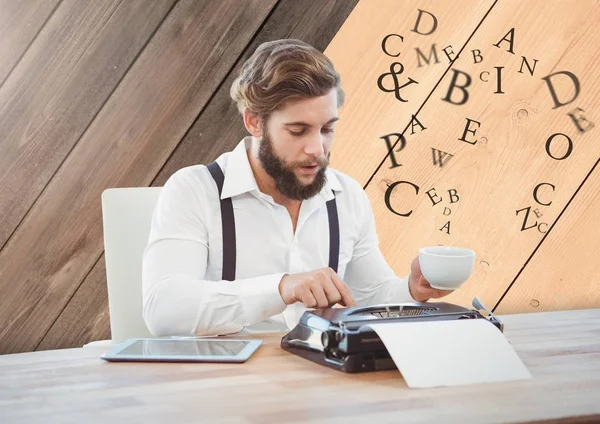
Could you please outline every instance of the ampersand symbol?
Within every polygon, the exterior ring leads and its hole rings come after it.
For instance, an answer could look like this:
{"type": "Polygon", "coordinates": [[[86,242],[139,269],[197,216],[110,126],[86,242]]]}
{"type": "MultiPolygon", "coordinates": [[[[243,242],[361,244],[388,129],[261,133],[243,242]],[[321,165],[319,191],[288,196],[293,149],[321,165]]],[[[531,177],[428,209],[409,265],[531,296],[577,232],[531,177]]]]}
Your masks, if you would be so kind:
{"type": "Polygon", "coordinates": [[[397,76],[404,72],[404,66],[399,62],[393,62],[389,67],[390,72],[380,75],[377,82],[379,89],[385,92],[395,92],[395,97],[401,101],[405,101],[400,96],[400,85],[397,76]],[[390,89],[383,86],[383,79],[388,76],[388,75],[392,77],[394,84],[394,88],[390,89]],[[396,71],[395,68],[397,64],[400,70],[396,71]]]}
{"type": "Polygon", "coordinates": [[[397,76],[404,72],[404,66],[399,62],[393,62],[389,67],[390,72],[380,75],[377,82],[379,89],[385,92],[394,92],[395,96],[398,100],[404,102],[408,102],[400,96],[400,92],[401,88],[413,83],[418,83],[418,82],[409,77],[409,83],[400,86],[397,76]],[[383,79],[387,77],[390,76],[393,80],[394,84],[394,88],[389,89],[383,86],[383,79]],[[395,69],[399,66],[399,70],[395,69]]]}

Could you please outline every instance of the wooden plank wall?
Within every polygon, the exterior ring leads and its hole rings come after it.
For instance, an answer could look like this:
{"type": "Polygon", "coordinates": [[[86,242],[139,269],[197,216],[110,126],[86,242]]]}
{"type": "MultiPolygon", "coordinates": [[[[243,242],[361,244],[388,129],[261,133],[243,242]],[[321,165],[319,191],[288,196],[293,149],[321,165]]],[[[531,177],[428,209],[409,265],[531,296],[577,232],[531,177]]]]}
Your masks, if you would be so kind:
{"type": "MultiPolygon", "coordinates": [[[[326,52],[340,73],[347,96],[333,149],[332,166],[356,178],[366,189],[374,208],[383,253],[399,275],[405,275],[410,260],[423,245],[452,244],[474,248],[478,255],[475,272],[464,288],[447,299],[467,306],[474,294],[502,313],[600,306],[600,286],[595,272],[600,259],[598,138],[593,128],[579,132],[568,113],[579,107],[590,122],[600,121],[600,59],[598,55],[600,6],[596,0],[567,1],[467,0],[463,2],[395,0],[246,0],[240,8],[240,0],[0,0],[0,201],[0,353],[71,347],[110,337],[99,194],[108,187],[161,186],[178,169],[195,163],[207,163],[234,147],[246,132],[227,91],[243,63],[261,42],[281,38],[299,38],[326,52]],[[582,88],[576,102],[555,109],[543,77],[557,71],[570,71],[578,77],[582,88]],[[406,103],[378,88],[377,81],[397,61],[404,66],[404,84],[409,76],[419,82],[402,90],[406,103]],[[543,150],[548,136],[559,131],[572,137],[573,153],[564,160],[551,159],[543,150]],[[472,76],[468,102],[459,106],[443,100],[454,77],[472,76]],[[400,166],[394,167],[382,135],[404,132],[407,143],[395,156],[400,166]],[[437,17],[437,29],[427,36],[413,31],[420,9],[437,17]],[[521,232],[522,216],[515,211],[531,206],[531,215],[547,225],[521,232]],[[467,117],[480,122],[474,145],[460,140],[467,117]],[[397,187],[386,206],[385,193],[394,181],[409,181],[421,188],[417,196],[407,184],[397,187]],[[522,56],[538,61],[534,76],[518,72],[522,56]],[[452,154],[443,166],[432,166],[432,148],[452,154]],[[532,201],[532,189],[541,182],[552,183],[538,191],[545,207],[532,201]],[[496,67],[503,67],[503,95],[496,94],[496,67]],[[513,55],[507,42],[493,46],[515,27],[513,55]],[[427,130],[410,128],[411,116],[415,114],[427,130]],[[433,189],[442,201],[433,205],[427,191],[433,189]],[[413,210],[411,217],[396,216],[389,208],[399,211],[413,210]],[[382,53],[382,39],[388,34],[389,54],[382,53]],[[451,44],[452,58],[451,63],[442,49],[451,44]],[[416,47],[431,61],[428,65],[416,54],[416,47]],[[461,199],[455,203],[448,190],[456,190],[461,199]],[[483,60],[474,62],[474,49],[478,49],[483,60]],[[439,230],[450,220],[450,234],[439,230]],[[438,60],[429,54],[436,44],[438,60]],[[487,84],[479,76],[489,71],[487,84]]],[[[568,98],[572,86],[556,79],[557,95],[568,98]]],[[[564,154],[565,138],[551,151],[557,156],[564,154]]],[[[424,13],[422,29],[432,24],[424,13]]],[[[382,86],[394,86],[389,74],[382,86]]]]}
{"type": "Polygon", "coordinates": [[[250,0],[241,7],[239,0],[192,0],[124,1],[114,0],[2,1],[1,51],[10,53],[2,57],[0,71],[8,74],[0,89],[0,128],[5,136],[0,141],[0,303],[0,353],[79,346],[87,342],[110,337],[102,236],[100,194],[105,188],[160,185],[177,169],[195,163],[207,163],[231,149],[246,133],[227,91],[244,60],[264,41],[281,38],[301,38],[323,51],[354,7],[357,1],[313,0],[250,0]]]}

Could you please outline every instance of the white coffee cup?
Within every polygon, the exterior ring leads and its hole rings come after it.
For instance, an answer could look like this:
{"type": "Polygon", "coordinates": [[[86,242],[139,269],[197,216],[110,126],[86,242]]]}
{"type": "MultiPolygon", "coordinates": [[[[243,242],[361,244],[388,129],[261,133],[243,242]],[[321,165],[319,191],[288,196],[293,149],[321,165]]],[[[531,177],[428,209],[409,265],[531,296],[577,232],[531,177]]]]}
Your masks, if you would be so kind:
{"type": "Polygon", "coordinates": [[[469,249],[451,246],[430,246],[419,249],[419,260],[421,271],[424,277],[434,289],[456,290],[468,279],[473,270],[475,259],[475,252],[469,249]]]}

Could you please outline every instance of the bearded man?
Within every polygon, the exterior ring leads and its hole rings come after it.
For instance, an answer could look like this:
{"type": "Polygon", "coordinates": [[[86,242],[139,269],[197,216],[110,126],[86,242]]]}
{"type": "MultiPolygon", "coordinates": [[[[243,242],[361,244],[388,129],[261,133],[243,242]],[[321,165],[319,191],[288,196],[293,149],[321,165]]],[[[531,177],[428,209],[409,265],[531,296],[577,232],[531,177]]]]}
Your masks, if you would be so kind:
{"type": "Polygon", "coordinates": [[[305,308],[325,308],[335,305],[352,306],[427,300],[444,296],[451,292],[433,289],[421,274],[418,256],[412,261],[410,275],[400,278],[395,275],[380,251],[373,212],[368,198],[360,184],[349,176],[328,167],[339,109],[345,102],[340,77],[330,60],[315,48],[299,40],[286,39],[262,43],[244,64],[230,91],[249,134],[230,152],[224,153],[211,164],[186,167],[173,174],[164,185],[154,212],[149,239],[143,258],[143,314],[149,330],[157,336],[190,336],[232,334],[243,330],[268,331],[287,331],[295,325],[305,308]]]}

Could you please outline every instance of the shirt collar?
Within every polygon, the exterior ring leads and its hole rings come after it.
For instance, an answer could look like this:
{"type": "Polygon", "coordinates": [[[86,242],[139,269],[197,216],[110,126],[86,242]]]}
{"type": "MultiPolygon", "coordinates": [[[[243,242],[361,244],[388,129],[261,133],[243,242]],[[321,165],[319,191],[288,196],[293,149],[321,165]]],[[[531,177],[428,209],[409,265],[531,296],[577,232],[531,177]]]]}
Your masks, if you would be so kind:
{"type": "MultiPolygon", "coordinates": [[[[222,193],[220,198],[224,199],[253,191],[259,191],[248,157],[247,150],[250,148],[252,137],[248,136],[241,140],[228,157],[224,172],[225,176],[222,193]]],[[[328,168],[326,171],[327,180],[318,196],[324,196],[325,200],[329,200],[334,197],[332,190],[337,191],[344,191],[337,177],[332,169],[328,168]]]]}

